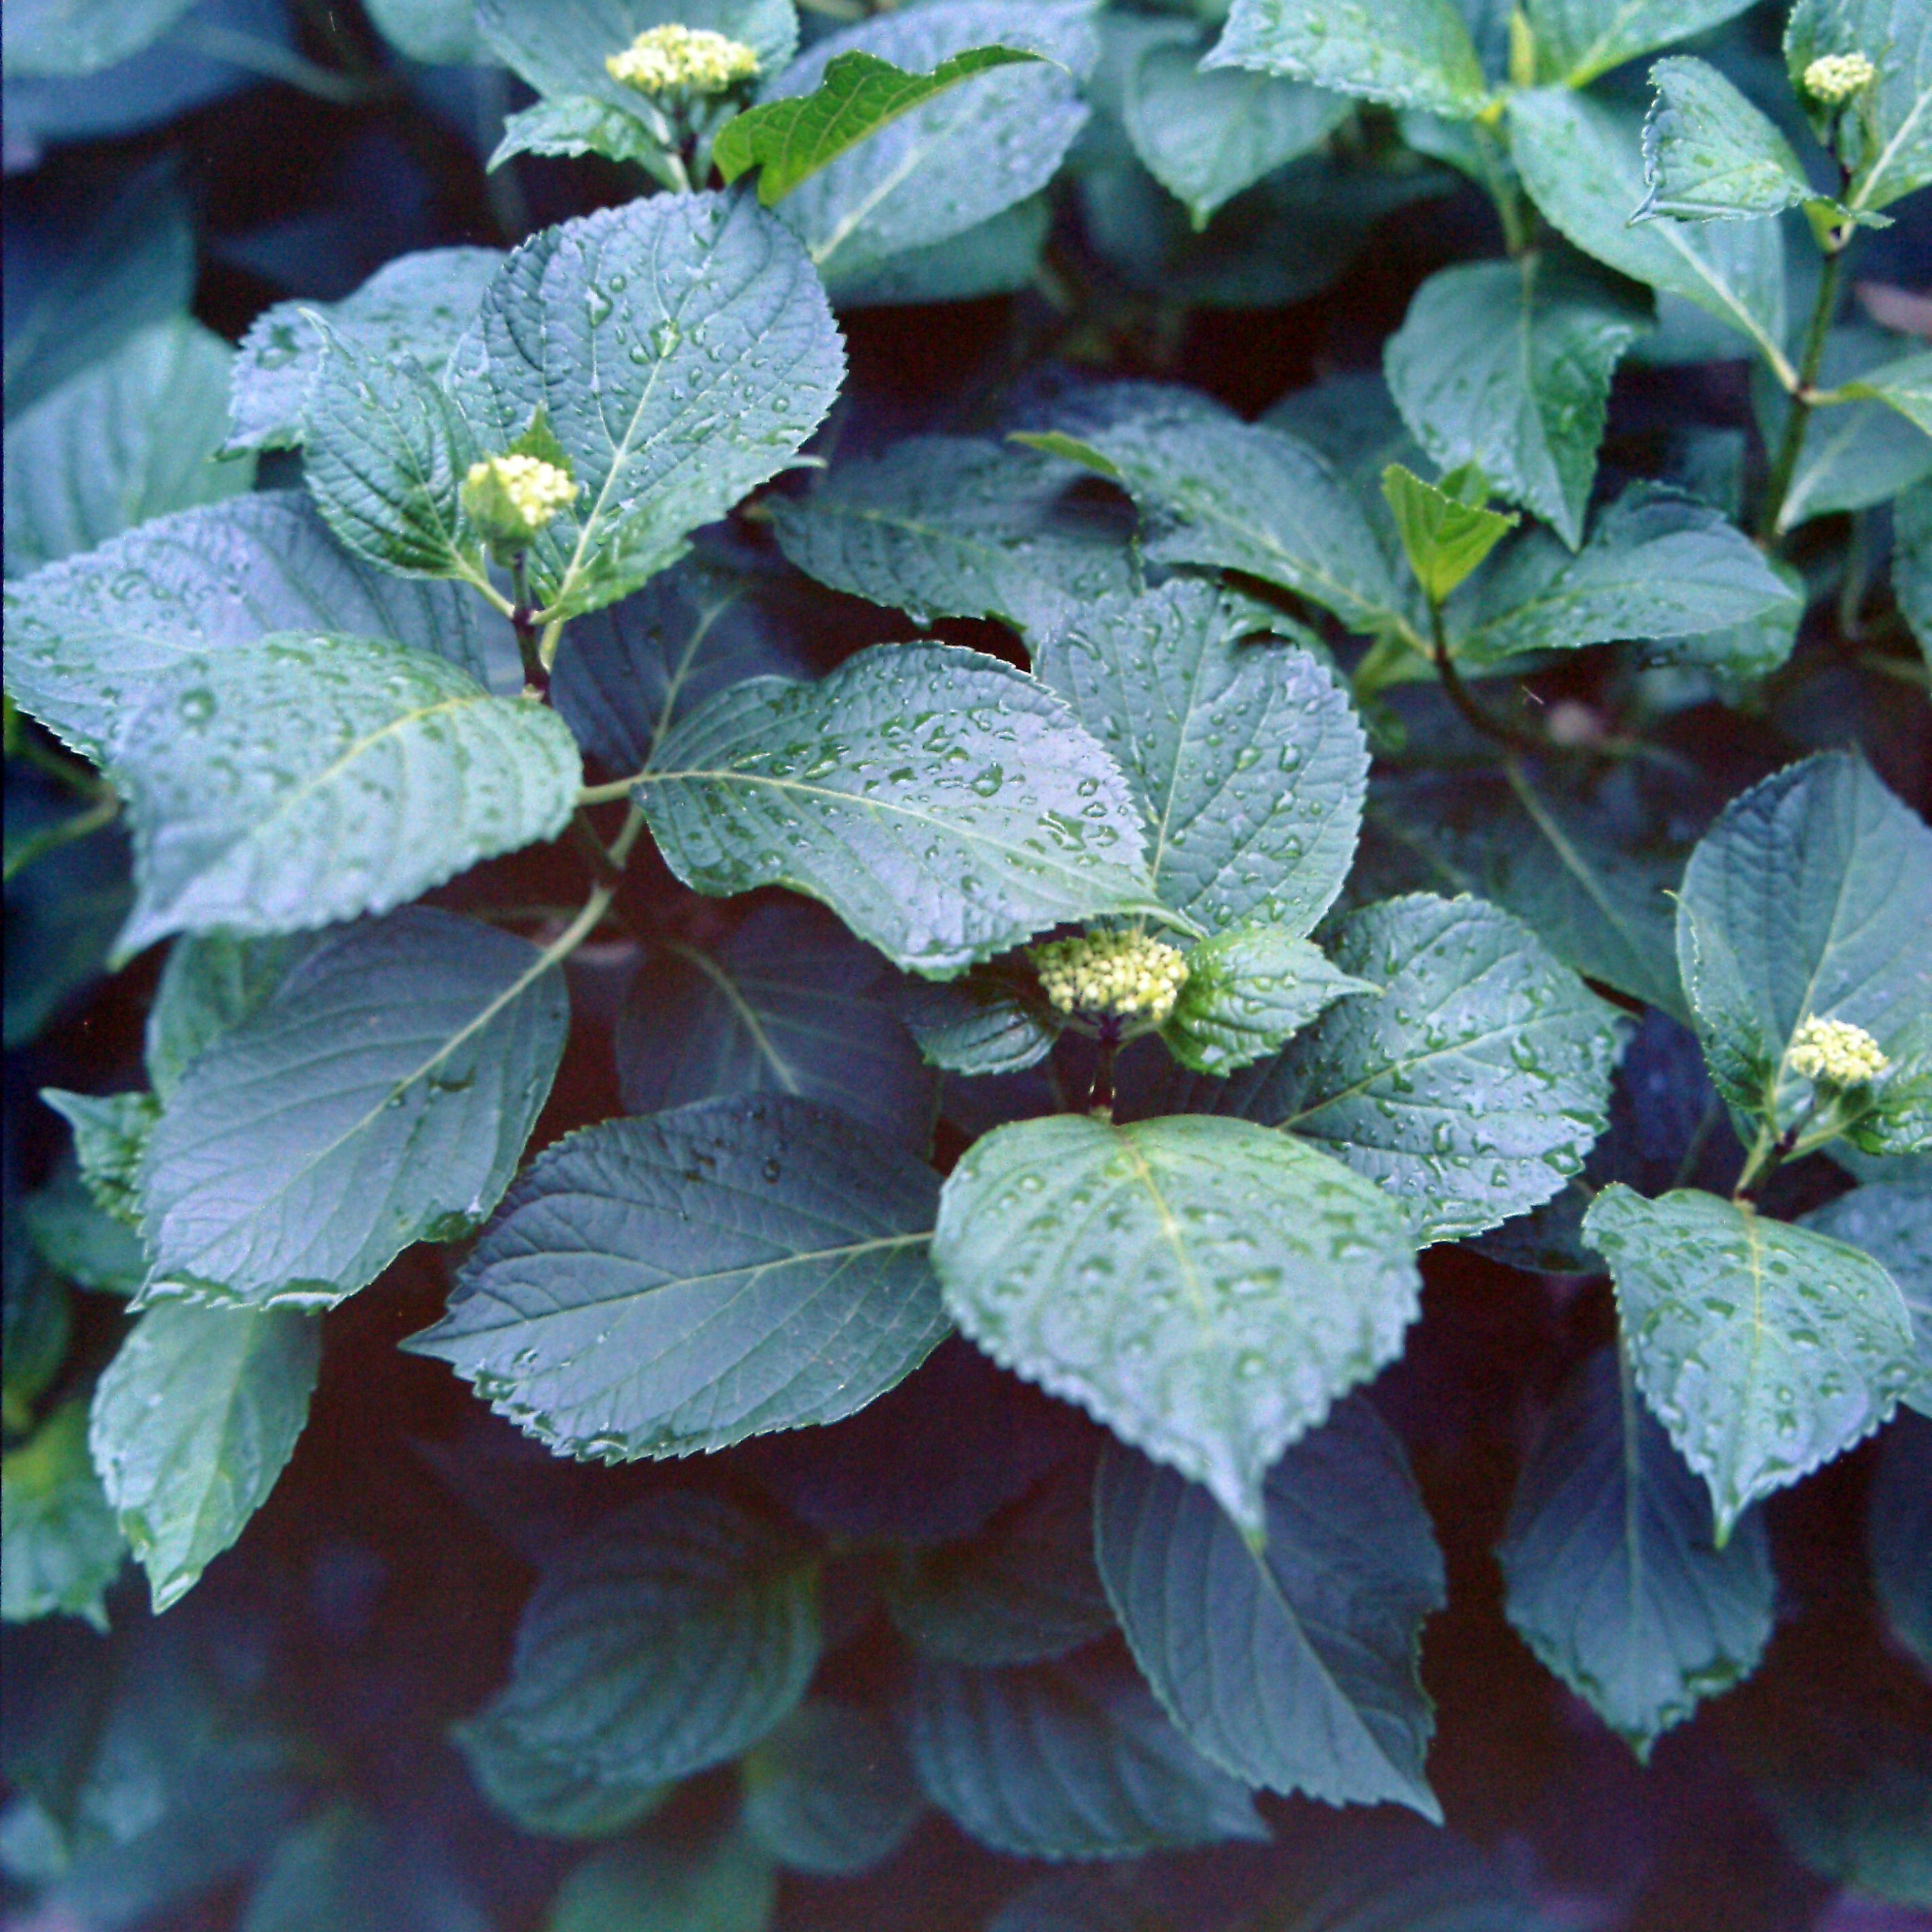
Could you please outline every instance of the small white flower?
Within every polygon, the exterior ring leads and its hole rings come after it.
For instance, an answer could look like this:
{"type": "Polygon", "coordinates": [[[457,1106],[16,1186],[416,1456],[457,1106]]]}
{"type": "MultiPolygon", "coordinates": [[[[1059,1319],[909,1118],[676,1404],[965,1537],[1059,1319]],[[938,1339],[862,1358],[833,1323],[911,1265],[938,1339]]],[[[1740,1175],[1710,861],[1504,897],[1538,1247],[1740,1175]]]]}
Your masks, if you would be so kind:
{"type": "Polygon", "coordinates": [[[1804,1078],[1848,1088],[1876,1077],[1886,1070],[1891,1064],[1872,1035],[1855,1023],[1808,1016],[1793,1035],[1789,1058],[1792,1068],[1804,1078]]]}
{"type": "Polygon", "coordinates": [[[753,48],[712,30],[668,23],[640,33],[627,49],[606,58],[605,68],[613,79],[651,95],[686,89],[700,94],[717,94],[757,75],[760,62],[753,48]]]}
{"type": "Polygon", "coordinates": [[[465,508],[478,524],[493,531],[503,526],[520,524],[524,533],[534,534],[547,526],[560,511],[574,502],[579,488],[564,470],[533,455],[512,454],[488,458],[472,465],[466,473],[462,495],[465,508]]]}
{"type": "Polygon", "coordinates": [[[1877,76],[1874,64],[1862,51],[1823,56],[1812,61],[1804,70],[1802,82],[1805,90],[1815,98],[1831,105],[1844,102],[1870,85],[1877,76]]]}
{"type": "Polygon", "coordinates": [[[1051,1004],[1062,1012],[1081,1012],[1098,1017],[1139,1019],[1156,1027],[1167,1019],[1190,974],[1186,958],[1176,948],[1139,933],[1102,930],[1035,946],[1030,955],[1051,1004]]]}

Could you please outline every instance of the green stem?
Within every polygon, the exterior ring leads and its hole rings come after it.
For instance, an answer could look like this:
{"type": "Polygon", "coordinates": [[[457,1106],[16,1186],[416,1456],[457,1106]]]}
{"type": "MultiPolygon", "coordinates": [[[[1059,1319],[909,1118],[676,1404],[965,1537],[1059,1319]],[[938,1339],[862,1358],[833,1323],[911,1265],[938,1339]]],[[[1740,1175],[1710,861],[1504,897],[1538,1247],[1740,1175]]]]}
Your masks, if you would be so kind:
{"type": "Polygon", "coordinates": [[[1802,451],[1831,323],[1836,312],[1843,275],[1845,250],[1843,246],[1827,254],[1797,372],[1797,383],[1790,398],[1787,418],[1778,449],[1772,461],[1759,522],[1760,541],[1769,544],[1778,536],[1780,518],[1802,451]]]}
{"type": "Polygon", "coordinates": [[[72,818],[27,837],[5,851],[3,875],[8,882],[41,857],[64,845],[80,840],[112,821],[120,810],[120,800],[112,791],[104,791],[87,808],[72,818]]]}
{"type": "Polygon", "coordinates": [[[513,602],[508,615],[516,638],[527,688],[547,697],[548,686],[548,665],[543,656],[537,627],[537,614],[531,605],[528,592],[526,553],[518,552],[512,564],[513,602]]]}
{"type": "Polygon", "coordinates": [[[1515,749],[1538,754],[1546,748],[1540,740],[1490,715],[1476,702],[1462,680],[1450,652],[1438,600],[1430,599],[1430,608],[1433,662],[1445,693],[1460,716],[1480,735],[1515,749]]]}

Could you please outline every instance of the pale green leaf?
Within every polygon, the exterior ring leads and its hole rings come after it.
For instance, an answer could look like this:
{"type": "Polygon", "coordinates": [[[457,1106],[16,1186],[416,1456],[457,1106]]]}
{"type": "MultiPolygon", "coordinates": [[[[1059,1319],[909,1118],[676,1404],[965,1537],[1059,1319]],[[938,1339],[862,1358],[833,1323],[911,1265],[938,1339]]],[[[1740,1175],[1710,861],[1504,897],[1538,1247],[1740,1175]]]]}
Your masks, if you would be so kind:
{"type": "Polygon", "coordinates": [[[501,1413],[559,1451],[610,1460],[714,1450],[764,1432],[832,1421],[858,1410],[909,1374],[946,1334],[945,1319],[925,1253],[934,1218],[938,1183],[929,1167],[839,1115],[795,1099],[774,1096],[712,1101],[644,1120],[610,1120],[556,1142],[533,1162],[464,1267],[442,1322],[411,1340],[412,1350],[447,1360],[501,1413]]]}
{"type": "Polygon", "coordinates": [[[1534,33],[1537,77],[1574,88],[1648,50],[1708,30],[1745,10],[1751,0],[1526,0],[1528,22],[1534,33]]]}
{"type": "Polygon", "coordinates": [[[157,1613],[178,1600],[198,1580],[208,1562],[232,1546],[276,1484],[306,1420],[320,1360],[320,1322],[298,1312],[173,1306],[151,1310],[139,1318],[94,1390],[89,1433],[93,1460],[122,1532],[148,1575],[157,1613]]]}
{"type": "Polygon", "coordinates": [[[1852,170],[1852,182],[1844,199],[1853,209],[1879,209],[1932,182],[1932,23],[1919,0],[1796,0],[1786,25],[1785,52],[1794,91],[1811,109],[1814,125],[1822,134],[1836,125],[1842,158],[1852,170]],[[1876,79],[1853,112],[1836,116],[1827,104],[1810,101],[1802,86],[1803,72],[1818,57],[1854,53],[1864,54],[1877,70],[1876,79]]]}
{"type": "Polygon", "coordinates": [[[155,1096],[165,1104],[193,1062],[222,1036],[248,1019],[271,997],[292,965],[315,943],[309,935],[295,934],[250,939],[217,934],[181,936],[170,947],[148,1015],[144,1036],[144,1058],[155,1096]]]}
{"type": "MultiPolygon", "coordinates": [[[[1780,534],[1822,514],[1868,508],[1894,497],[1932,475],[1932,433],[1919,418],[1932,410],[1924,395],[1924,370],[1932,365],[1932,356],[1911,357],[1894,363],[1899,340],[1863,327],[1835,328],[1828,337],[1820,371],[1821,383],[1844,395],[1874,398],[1814,409],[1776,522],[1780,534]]],[[[1788,416],[1789,398],[1760,381],[1754,396],[1767,448],[1778,448],[1788,416]]]]}
{"type": "Polygon", "coordinates": [[[4,1564],[0,1566],[0,1619],[17,1624],[56,1612],[80,1616],[103,1632],[108,1628],[104,1596],[120,1569],[126,1546],[88,1453],[87,1405],[76,1399],[54,1410],[28,1439],[8,1448],[0,1461],[0,1517],[4,1517],[4,1564]]]}
{"type": "Polygon", "coordinates": [[[328,1306],[366,1284],[412,1240],[457,1238],[483,1220],[510,1180],[562,1052],[568,1011],[560,975],[530,943],[436,908],[418,907],[329,934],[309,950],[254,1010],[217,1038],[180,1073],[146,1153],[141,1178],[143,1222],[154,1266],[143,1296],[308,1307],[328,1306]]]}
{"type": "Polygon", "coordinates": [[[1750,1204],[1682,1190],[1649,1202],[1616,1183],[1600,1192],[1584,1220],[1585,1238],[1609,1262],[1639,1384],[1680,1453],[1710,1488],[1720,1546],[1754,1502],[1810,1474],[1882,1424],[1916,1373],[1910,1320],[1898,1289],[1880,1264],[1844,1242],[1761,1217],[1750,1204]]]}
{"type": "Polygon", "coordinates": [[[833,275],[830,286],[839,310],[850,311],[870,307],[961,302],[1018,292],[1035,284],[1054,217],[1049,193],[1042,190],[943,241],[907,250],[866,268],[833,275]]]}
{"type": "MultiPolygon", "coordinates": [[[[1425,482],[1400,464],[1390,464],[1382,474],[1382,492],[1394,518],[1403,553],[1425,595],[1436,604],[1447,598],[1481,565],[1498,542],[1519,520],[1514,514],[1496,512],[1425,482]]],[[[1474,476],[1478,491],[1486,495],[1479,470],[1474,476]]]]}
{"type": "Polygon", "coordinates": [[[868,1870],[895,1853],[918,1818],[923,1804],[909,1760],[896,1733],[868,1713],[824,1697],[807,1700],[746,1756],[742,1765],[744,1828],[782,1866],[825,1877],[848,1875],[868,1870]]]}
{"type": "Polygon", "coordinates": [[[1401,107],[1424,109],[1453,119],[1468,118],[1481,110],[1490,92],[1460,10],[1453,0],[1389,0],[1375,6],[1364,0],[1235,0],[1222,38],[1203,65],[1252,68],[1401,107]]]}
{"type": "Polygon", "coordinates": [[[1858,1248],[1879,1262],[1891,1276],[1904,1298],[1912,1322],[1918,1374],[1902,1400],[1928,1415],[1932,1415],[1932,1182],[1923,1178],[1874,1181],[1855,1189],[1802,1216],[1799,1224],[1858,1248]]]}
{"type": "Polygon", "coordinates": [[[1648,194],[1630,219],[1732,220],[1769,216],[1821,198],[1811,187],[1797,157],[1778,126],[1716,69],[1698,58],[1672,58],[1658,62],[1649,77],[1658,96],[1643,125],[1643,156],[1648,194]]]}
{"type": "Polygon", "coordinates": [[[284,633],[214,656],[183,657],[155,680],[124,726],[115,748],[114,776],[128,800],[135,830],[136,904],[116,944],[123,958],[171,932],[217,928],[256,934],[301,930],[403,904],[484,858],[556,836],[570,817],[580,782],[580,760],[567,728],[550,709],[527,700],[493,698],[454,666],[385,641],[284,633]]]}
{"type": "Polygon", "coordinates": [[[1196,1072],[1224,1076],[1280,1050],[1288,1040],[1340,997],[1381,994],[1380,986],[1339,971],[1312,943],[1266,920],[1250,920],[1216,933],[1189,951],[1189,975],[1160,1036],[1178,1060],[1196,1072]]]}
{"type": "Polygon", "coordinates": [[[192,0],[14,0],[6,10],[4,59],[9,80],[43,77],[78,78],[130,59],[157,40],[186,10],[192,0]]]}
{"type": "Polygon", "coordinates": [[[1932,436],[1932,350],[1885,363],[1845,386],[1851,394],[1886,403],[1928,436],[1932,436]]]}
{"type": "Polygon", "coordinates": [[[1143,865],[1144,835],[1128,787],[1107,753],[1048,688],[995,659],[953,647],[920,644],[878,646],[860,652],[816,685],[754,679],[722,694],[672,730],[635,788],[667,863],[687,885],[718,896],[781,884],[824,902],[856,933],[903,969],[944,979],[1065,920],[1157,910],[1143,865]]]}

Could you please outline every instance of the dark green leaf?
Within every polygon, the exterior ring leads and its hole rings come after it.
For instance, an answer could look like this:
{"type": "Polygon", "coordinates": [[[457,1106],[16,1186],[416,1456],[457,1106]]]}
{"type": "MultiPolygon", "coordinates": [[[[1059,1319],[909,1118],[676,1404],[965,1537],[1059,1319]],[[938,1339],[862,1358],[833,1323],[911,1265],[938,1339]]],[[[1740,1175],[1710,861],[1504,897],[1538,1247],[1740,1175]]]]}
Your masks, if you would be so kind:
{"type": "Polygon", "coordinates": [[[766,1932],[778,1898],[776,1876],[760,1845],[734,1826],[700,1847],[683,1842],[633,1841],[596,1854],[572,1870],[557,1893],[546,1922],[546,1932],[766,1932]]]}
{"type": "Polygon", "coordinates": [[[941,984],[902,983],[896,1004],[903,1022],[927,1064],[970,1076],[1019,1072],[1038,1064],[1051,1052],[1060,1029],[1060,1018],[1047,1004],[1030,970],[1017,965],[1010,970],[976,967],[957,980],[941,984]]]}
{"type": "Polygon", "coordinates": [[[1903,1400],[1932,1416],[1932,1182],[1922,1177],[1868,1183],[1803,1216],[1799,1224],[1858,1248],[1882,1264],[1901,1292],[1912,1321],[1919,1373],[1903,1400]]]}
{"type": "Polygon", "coordinates": [[[1744,10],[1750,0],[1526,0],[1528,21],[1534,33],[1538,78],[1574,88],[1652,49],[1703,32],[1744,10]]]}
{"type": "Polygon", "coordinates": [[[674,140],[662,138],[670,130],[664,117],[652,112],[649,123],[631,110],[644,106],[634,94],[630,107],[620,108],[590,94],[569,94],[551,96],[506,118],[502,137],[490,155],[486,166],[492,172],[520,153],[567,158],[592,152],[611,161],[640,163],[665,188],[679,188],[678,170],[684,166],[674,140]]]}
{"type": "Polygon", "coordinates": [[[0,1616],[10,1624],[26,1622],[58,1612],[80,1616],[104,1632],[108,1628],[104,1595],[120,1569],[126,1548],[88,1455],[87,1404],[76,1399],[53,1411],[28,1441],[8,1449],[0,1462],[0,1514],[4,1514],[4,1564],[0,1567],[0,1616]]]}
{"type": "Polygon", "coordinates": [[[1188,952],[1189,974],[1171,1016],[1161,1030],[1162,1040],[1180,1064],[1199,1073],[1225,1076],[1276,1052],[1336,999],[1351,994],[1381,994],[1381,987],[1340,972],[1312,943],[1273,924],[1250,921],[1218,933],[1188,952]]]}
{"type": "Polygon", "coordinates": [[[1932,1420],[1901,1414],[1883,1438],[1867,1510],[1867,1542],[1874,1591],[1892,1633],[1922,1664],[1932,1667],[1932,1568],[1924,1562],[1924,1552],[1932,1544],[1932,1420]]]}
{"type": "Polygon", "coordinates": [[[470,1778],[489,1804],[520,1829],[538,1836],[567,1840],[601,1839],[626,1832],[657,1810],[675,1786],[653,1779],[633,1780],[604,1774],[593,1765],[578,1766],[569,1756],[550,1756],[526,1748],[514,1731],[478,1718],[465,1726],[460,1739],[470,1778]]]}
{"type": "Polygon", "coordinates": [[[1053,218],[1048,195],[1042,190],[945,240],[907,250],[868,268],[833,278],[838,307],[844,312],[871,307],[965,301],[1020,292],[1034,284],[1053,218]]]}
{"type": "Polygon", "coordinates": [[[742,1764],[744,1825],[752,1837],[784,1868],[820,1876],[841,1876],[864,1871],[897,1851],[922,1808],[922,1800],[903,1747],[896,1733],[861,1709],[815,1697],[804,1702],[746,1755],[742,1764]]]}
{"type": "MultiPolygon", "coordinates": [[[[56,1275],[84,1288],[125,1296],[133,1294],[145,1280],[148,1264],[141,1238],[124,1222],[109,1214],[88,1194],[75,1166],[64,1163],[46,1185],[26,1198],[19,1208],[35,1252],[56,1275]]],[[[15,1388],[16,1344],[11,1325],[8,1329],[8,1388],[15,1388]]],[[[23,1364],[32,1353],[22,1340],[18,1354],[23,1364]]]]}
{"type": "Polygon", "coordinates": [[[1453,118],[1467,118],[1482,110],[1490,92],[1460,10],[1452,0],[1400,0],[1373,8],[1358,0],[1235,0],[1222,38],[1204,65],[1253,68],[1399,106],[1423,108],[1453,118]]]}

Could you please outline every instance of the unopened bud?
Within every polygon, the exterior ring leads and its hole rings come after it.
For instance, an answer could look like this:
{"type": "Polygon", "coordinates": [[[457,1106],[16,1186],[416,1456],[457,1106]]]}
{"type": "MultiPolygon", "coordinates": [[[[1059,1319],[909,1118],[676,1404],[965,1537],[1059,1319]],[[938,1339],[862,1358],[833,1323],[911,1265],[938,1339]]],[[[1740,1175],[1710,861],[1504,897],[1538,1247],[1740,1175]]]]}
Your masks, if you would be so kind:
{"type": "Polygon", "coordinates": [[[718,94],[757,75],[760,62],[754,49],[712,30],[668,23],[640,34],[627,49],[606,58],[605,68],[613,79],[650,95],[686,91],[702,94],[718,94]]]}
{"type": "Polygon", "coordinates": [[[1802,81],[1805,91],[1816,99],[1828,104],[1837,104],[1848,100],[1870,86],[1876,77],[1876,70],[1870,58],[1861,51],[1848,53],[1822,56],[1812,61],[1804,70],[1802,81]]]}
{"type": "Polygon", "coordinates": [[[1853,1023],[1808,1016],[1793,1035],[1789,1059],[1792,1068],[1804,1078],[1847,1088],[1873,1078],[1886,1072],[1891,1064],[1870,1033],[1853,1023]]]}
{"type": "Polygon", "coordinates": [[[1158,1027],[1168,1018],[1190,973],[1186,958],[1176,948],[1139,933],[1102,930],[1074,938],[1050,941],[1031,949],[1030,956],[1049,1002],[1061,1012],[1086,1014],[1097,1018],[1132,1018],[1158,1027]]]}
{"type": "Polygon", "coordinates": [[[494,456],[471,465],[461,490],[462,508],[494,550],[520,549],[578,496],[578,488],[564,469],[529,454],[494,456]]]}

